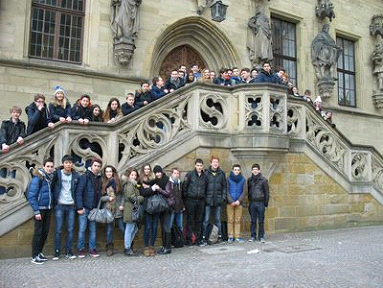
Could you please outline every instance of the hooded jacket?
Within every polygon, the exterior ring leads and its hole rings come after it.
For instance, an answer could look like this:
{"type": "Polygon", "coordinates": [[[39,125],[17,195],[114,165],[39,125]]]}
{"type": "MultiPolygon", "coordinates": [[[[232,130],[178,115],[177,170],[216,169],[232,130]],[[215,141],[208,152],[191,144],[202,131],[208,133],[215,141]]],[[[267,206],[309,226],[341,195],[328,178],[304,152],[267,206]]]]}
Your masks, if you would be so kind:
{"type": "Polygon", "coordinates": [[[53,174],[48,174],[42,169],[38,170],[36,168],[33,172],[33,177],[29,185],[27,196],[29,202],[32,208],[34,215],[40,214],[40,209],[51,209],[53,200],[52,189],[52,183],[54,175],[53,174]]]}
{"type": "Polygon", "coordinates": [[[101,196],[101,174],[95,175],[90,171],[92,170],[87,170],[80,178],[78,185],[76,189],[75,200],[77,210],[84,208],[90,210],[97,207],[99,201],[101,196]]]}

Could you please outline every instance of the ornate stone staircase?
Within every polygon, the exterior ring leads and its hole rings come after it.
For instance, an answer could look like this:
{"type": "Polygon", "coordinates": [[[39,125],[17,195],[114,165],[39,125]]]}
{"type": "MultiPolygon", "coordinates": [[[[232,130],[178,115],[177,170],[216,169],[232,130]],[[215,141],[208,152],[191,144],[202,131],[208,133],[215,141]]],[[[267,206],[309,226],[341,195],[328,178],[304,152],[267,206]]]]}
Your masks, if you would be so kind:
{"type": "MultiPolygon", "coordinates": [[[[383,205],[383,157],[372,147],[356,146],[351,143],[337,130],[333,128],[306,102],[287,97],[285,88],[275,85],[250,85],[227,87],[194,83],[175,92],[125,117],[115,124],[92,123],[85,125],[75,123],[58,125],[52,130],[45,129],[27,138],[25,143],[22,147],[13,146],[9,154],[0,154],[0,169],[16,170],[16,178],[0,178],[0,184],[8,189],[8,193],[0,195],[0,237],[28,220],[32,217],[32,212],[23,195],[26,190],[31,177],[25,162],[41,167],[44,158],[50,153],[54,155],[55,164],[59,166],[61,157],[66,154],[75,153],[85,162],[94,156],[101,157],[104,162],[115,166],[121,173],[131,166],[138,167],[147,162],[158,163],[165,167],[177,161],[189,153],[199,148],[215,148],[230,149],[230,161],[241,162],[245,176],[250,175],[251,165],[255,159],[263,165],[263,174],[270,178],[282,157],[288,153],[303,153],[309,158],[348,193],[371,194],[379,203],[383,205]]],[[[188,171],[194,167],[183,167],[188,171]]]]}

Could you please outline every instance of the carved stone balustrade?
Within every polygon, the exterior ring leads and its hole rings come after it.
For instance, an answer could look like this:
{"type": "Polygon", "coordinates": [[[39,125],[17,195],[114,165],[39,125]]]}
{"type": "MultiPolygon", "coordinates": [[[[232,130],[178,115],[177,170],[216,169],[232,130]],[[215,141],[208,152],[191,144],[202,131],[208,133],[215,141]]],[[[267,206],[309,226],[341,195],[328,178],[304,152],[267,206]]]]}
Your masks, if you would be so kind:
{"type": "Polygon", "coordinates": [[[234,157],[248,170],[255,156],[260,160],[266,176],[269,177],[278,163],[278,157],[287,153],[304,153],[350,193],[370,193],[383,205],[383,158],[373,147],[354,146],[338,131],[332,128],[308,103],[287,97],[287,89],[279,85],[267,84],[239,85],[234,87],[224,87],[211,84],[193,83],[136,111],[113,124],[93,123],[82,125],[75,123],[58,125],[52,130],[43,130],[27,138],[24,146],[13,146],[10,153],[0,155],[0,167],[15,172],[15,177],[0,178],[0,185],[7,187],[7,193],[0,196],[0,236],[32,217],[32,212],[23,195],[31,178],[25,162],[41,168],[44,157],[53,153],[56,165],[60,165],[60,158],[66,154],[75,154],[79,162],[85,163],[95,156],[102,158],[104,165],[109,164],[114,165],[121,173],[130,166],[139,167],[145,162],[156,163],[166,166],[200,147],[221,148],[229,149],[234,157]]]}

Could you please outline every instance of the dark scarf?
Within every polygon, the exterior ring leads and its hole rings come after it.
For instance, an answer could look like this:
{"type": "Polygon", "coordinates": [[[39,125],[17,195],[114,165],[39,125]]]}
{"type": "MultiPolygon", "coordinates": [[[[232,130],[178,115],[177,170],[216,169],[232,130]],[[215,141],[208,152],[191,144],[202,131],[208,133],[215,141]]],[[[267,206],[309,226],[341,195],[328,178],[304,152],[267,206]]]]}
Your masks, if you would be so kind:
{"type": "Polygon", "coordinates": [[[241,174],[237,175],[235,175],[231,170],[229,177],[231,180],[237,183],[239,183],[242,179],[243,178],[241,174]]]}
{"type": "Polygon", "coordinates": [[[253,183],[257,183],[259,181],[261,174],[260,173],[256,175],[252,174],[251,178],[253,183]]]}

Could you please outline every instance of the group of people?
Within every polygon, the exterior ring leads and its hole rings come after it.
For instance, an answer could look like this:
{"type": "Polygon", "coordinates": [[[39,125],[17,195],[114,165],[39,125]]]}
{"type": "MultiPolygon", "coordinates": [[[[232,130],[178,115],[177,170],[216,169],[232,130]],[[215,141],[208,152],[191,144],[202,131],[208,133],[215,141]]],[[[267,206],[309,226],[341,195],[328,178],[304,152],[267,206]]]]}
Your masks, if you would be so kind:
{"type": "Polygon", "coordinates": [[[27,197],[33,211],[35,224],[32,242],[32,264],[43,264],[47,259],[42,252],[49,233],[50,222],[53,214],[55,220],[54,243],[54,252],[52,260],[58,260],[64,252],[65,257],[71,259],[85,257],[85,233],[89,229],[89,256],[94,257],[100,256],[97,250],[97,222],[88,218],[90,211],[99,207],[109,210],[114,217],[114,221],[106,225],[106,256],[113,256],[113,238],[115,226],[121,231],[124,237],[124,253],[128,256],[138,256],[137,252],[132,249],[134,239],[142,223],[144,240],[143,255],[149,257],[158,254],[171,254],[172,242],[171,230],[173,226],[185,233],[185,244],[189,246],[195,245],[204,246],[208,244],[209,236],[208,226],[213,213],[218,233],[218,242],[222,242],[221,209],[226,206],[228,243],[245,241],[241,236],[241,219],[246,189],[248,196],[248,208],[251,218],[251,240],[265,242],[264,227],[264,214],[269,202],[269,188],[267,179],[261,174],[259,164],[252,165],[252,175],[247,180],[242,176],[240,165],[234,164],[228,178],[219,165],[218,157],[211,157],[209,168],[205,169],[202,159],[195,160],[195,169],[187,173],[182,182],[179,168],[172,168],[168,177],[160,165],[152,167],[149,163],[143,164],[140,171],[130,167],[120,176],[112,165],[106,165],[102,168],[102,159],[93,158],[88,170],[80,176],[73,167],[73,159],[69,154],[62,157],[62,165],[55,169],[53,160],[49,158],[45,160],[41,169],[35,169],[31,182],[28,188],[27,197]],[[164,199],[167,208],[159,210],[149,209],[149,202],[153,201],[154,195],[164,199]],[[161,224],[162,236],[162,246],[159,252],[155,250],[158,222],[161,224]],[[73,252],[74,232],[76,213],[78,221],[77,257],[73,252]],[[144,212],[143,219],[140,220],[133,216],[133,207],[141,205],[144,212]],[[66,225],[66,236],[64,249],[62,249],[62,232],[65,219],[66,225]],[[183,214],[186,214],[186,226],[184,230],[183,214]]]}

